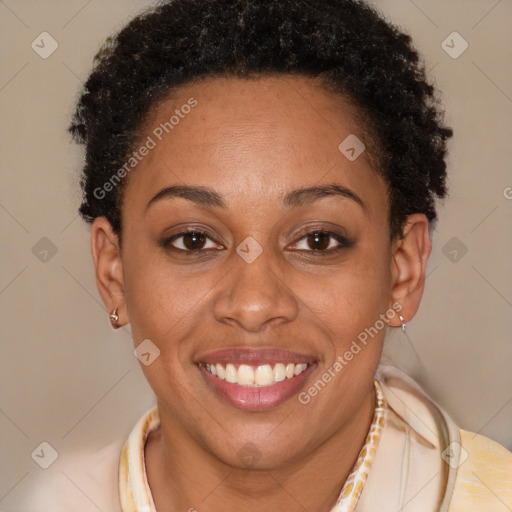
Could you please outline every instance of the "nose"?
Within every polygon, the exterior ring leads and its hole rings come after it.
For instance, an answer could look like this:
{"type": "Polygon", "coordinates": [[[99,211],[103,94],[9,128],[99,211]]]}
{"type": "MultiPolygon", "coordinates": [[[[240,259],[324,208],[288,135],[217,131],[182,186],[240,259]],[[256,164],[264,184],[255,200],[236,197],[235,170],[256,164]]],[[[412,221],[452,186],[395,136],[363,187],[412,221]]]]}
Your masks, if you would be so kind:
{"type": "Polygon", "coordinates": [[[235,268],[229,275],[214,301],[214,316],[218,322],[234,324],[248,332],[258,333],[265,329],[271,324],[279,324],[293,321],[297,317],[299,309],[298,302],[289,285],[283,272],[279,270],[279,265],[273,264],[265,251],[254,261],[247,263],[237,254],[233,254],[235,268]]]}

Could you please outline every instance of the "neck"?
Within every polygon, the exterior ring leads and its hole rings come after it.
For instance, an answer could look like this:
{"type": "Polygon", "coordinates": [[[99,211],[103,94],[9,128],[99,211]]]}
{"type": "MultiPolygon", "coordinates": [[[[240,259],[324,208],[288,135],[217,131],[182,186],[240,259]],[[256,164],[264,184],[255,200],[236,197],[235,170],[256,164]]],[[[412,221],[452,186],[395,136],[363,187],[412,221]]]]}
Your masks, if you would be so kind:
{"type": "Polygon", "coordinates": [[[335,503],[347,477],[350,473],[364,443],[372,420],[375,404],[373,384],[358,409],[348,422],[309,454],[289,464],[268,470],[238,469],[223,463],[206,451],[174,422],[172,417],[167,416],[163,404],[159,404],[161,426],[149,436],[145,450],[147,476],[157,511],[162,512],[174,510],[209,512],[239,509],[242,502],[244,511],[279,510],[294,511],[314,510],[318,512],[329,512],[335,503]]]}

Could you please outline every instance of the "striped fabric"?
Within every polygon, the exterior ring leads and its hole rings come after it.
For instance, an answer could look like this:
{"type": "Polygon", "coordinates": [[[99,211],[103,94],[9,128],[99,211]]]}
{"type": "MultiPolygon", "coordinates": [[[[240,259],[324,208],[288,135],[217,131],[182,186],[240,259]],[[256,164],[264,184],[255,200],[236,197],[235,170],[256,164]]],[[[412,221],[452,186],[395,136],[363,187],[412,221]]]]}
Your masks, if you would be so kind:
{"type": "Polygon", "coordinates": [[[371,464],[381,436],[385,418],[385,411],[387,406],[382,389],[379,382],[375,379],[376,397],[377,402],[372,422],[364,445],[360,452],[357,460],[351,473],[347,479],[335,505],[330,512],[353,512],[358,501],[370,470],[371,464]]]}
{"type": "Polygon", "coordinates": [[[131,432],[123,447],[120,458],[119,465],[119,495],[121,506],[123,512],[156,512],[156,510],[147,479],[144,456],[144,447],[149,433],[158,427],[160,422],[157,405],[144,415],[137,423],[131,432]]]}

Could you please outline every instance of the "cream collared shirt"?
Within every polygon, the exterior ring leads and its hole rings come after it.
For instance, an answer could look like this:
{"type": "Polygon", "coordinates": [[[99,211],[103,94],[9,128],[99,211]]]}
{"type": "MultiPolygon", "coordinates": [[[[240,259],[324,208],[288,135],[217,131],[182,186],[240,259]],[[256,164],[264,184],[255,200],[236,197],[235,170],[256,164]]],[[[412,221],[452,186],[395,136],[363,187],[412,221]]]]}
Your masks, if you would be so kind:
{"type": "MultiPolygon", "coordinates": [[[[381,365],[376,377],[381,384],[388,406],[381,438],[366,483],[354,512],[510,512],[512,508],[512,454],[498,444],[484,437],[459,429],[447,414],[411,379],[397,368],[381,365]]],[[[18,510],[25,512],[154,512],[151,494],[146,478],[143,455],[144,442],[149,432],[159,424],[157,408],[152,408],[137,423],[127,440],[119,440],[99,450],[63,455],[55,464],[43,472],[20,503],[18,510]],[[120,492],[124,498],[121,506],[120,492]]]]}

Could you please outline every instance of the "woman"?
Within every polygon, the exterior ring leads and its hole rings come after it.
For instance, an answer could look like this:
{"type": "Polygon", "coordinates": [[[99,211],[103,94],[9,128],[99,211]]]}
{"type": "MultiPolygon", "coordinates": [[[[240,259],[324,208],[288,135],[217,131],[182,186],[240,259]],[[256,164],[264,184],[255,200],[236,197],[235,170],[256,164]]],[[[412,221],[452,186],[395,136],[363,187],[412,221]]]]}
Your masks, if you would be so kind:
{"type": "MultiPolygon", "coordinates": [[[[452,135],[411,40],[364,3],[351,0],[288,1],[284,0],[173,0],[136,17],[101,49],[78,104],[70,131],[85,148],[81,216],[92,224],[91,243],[97,283],[114,329],[130,323],[137,356],[158,404],[140,419],[120,452],[108,457],[116,463],[116,485],[98,480],[96,491],[110,496],[113,510],[132,511],[302,510],[329,511],[507,511],[512,507],[512,455],[493,440],[464,431],[409,378],[398,370],[379,364],[387,326],[403,329],[417,311],[422,297],[438,198],[446,196],[446,140],[452,135]]],[[[56,511],[66,499],[58,492],[46,502],[56,511]]]]}

